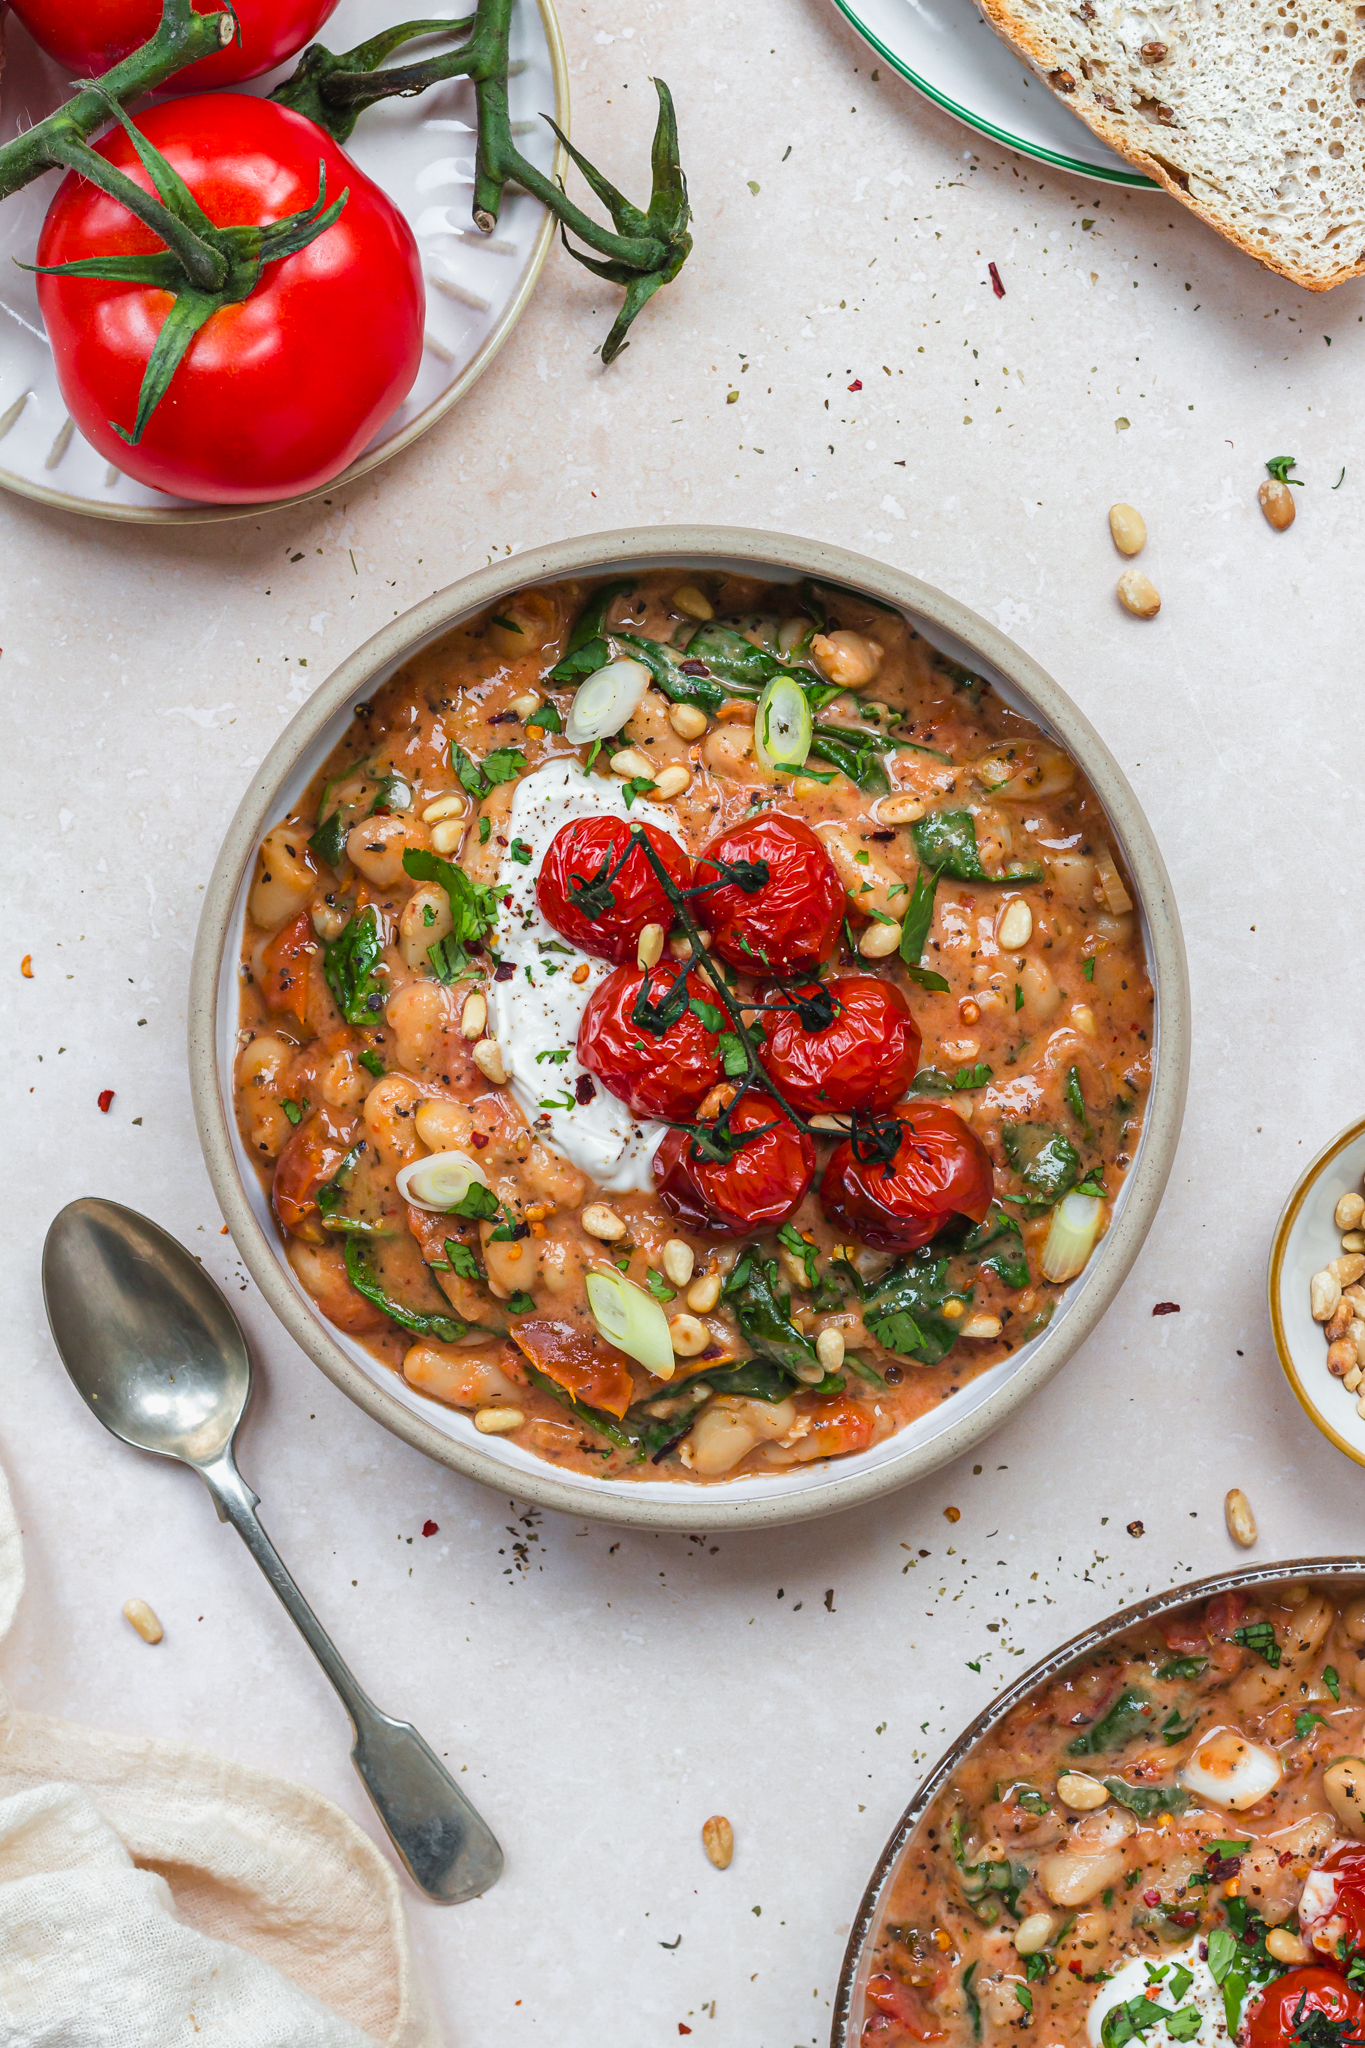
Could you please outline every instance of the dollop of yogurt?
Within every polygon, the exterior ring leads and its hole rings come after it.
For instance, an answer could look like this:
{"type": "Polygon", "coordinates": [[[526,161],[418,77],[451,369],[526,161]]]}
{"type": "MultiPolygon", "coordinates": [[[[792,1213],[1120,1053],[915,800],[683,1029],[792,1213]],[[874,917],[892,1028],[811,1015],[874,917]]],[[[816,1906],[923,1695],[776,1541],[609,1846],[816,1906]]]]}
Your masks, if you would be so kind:
{"type": "MultiPolygon", "coordinates": [[[[1088,2015],[1088,2032],[1093,2048],[1100,2048],[1104,2018],[1113,2007],[1146,1997],[1149,1991],[1156,1993],[1156,2001],[1166,2012],[1192,2005],[1204,2016],[1204,2024],[1197,2037],[1197,2048],[1228,2048],[1229,2037],[1222,1991],[1212,1975],[1207,1961],[1199,1956],[1199,1940],[1179,1950],[1163,1953],[1157,1958],[1135,1957],[1116,1970],[1110,1981],[1098,1987],[1088,2015]],[[1175,1997],[1170,1987],[1176,1969],[1183,1967],[1193,1978],[1180,1997],[1175,1997]],[[1161,1982],[1151,1983],[1148,1965],[1162,1972],[1161,1982]]],[[[1165,2043],[1168,2039],[1164,2029],[1147,2038],[1165,2043]]]]}
{"type": "Polygon", "coordinates": [[[554,761],[523,777],[515,789],[506,831],[510,849],[500,864],[497,885],[503,908],[492,943],[512,976],[488,984],[489,1031],[501,1048],[515,1100],[539,1135],[607,1192],[650,1191],[653,1155],[668,1127],[654,1120],[638,1121],[581,1066],[575,1053],[579,1027],[589,996],[614,967],[571,946],[542,917],[536,899],[535,882],[553,837],[564,824],[581,816],[604,815],[653,824],[676,834],[676,817],[658,805],[638,800],[628,809],[618,780],[585,775],[576,761],[554,761]],[[519,841],[530,850],[528,861],[513,860],[510,848],[519,841]],[[575,971],[586,965],[587,973],[575,981],[575,971]]]}

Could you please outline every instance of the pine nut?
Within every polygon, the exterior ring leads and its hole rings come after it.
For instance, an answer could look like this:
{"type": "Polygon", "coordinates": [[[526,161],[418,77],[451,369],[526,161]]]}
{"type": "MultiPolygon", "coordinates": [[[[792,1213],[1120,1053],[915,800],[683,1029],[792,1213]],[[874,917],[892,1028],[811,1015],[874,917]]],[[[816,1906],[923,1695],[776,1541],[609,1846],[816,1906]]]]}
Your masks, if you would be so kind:
{"type": "Polygon", "coordinates": [[[509,1078],[501,1047],[495,1039],[485,1037],[473,1046],[472,1058],[477,1068],[488,1080],[496,1085],[505,1085],[509,1078]]]}
{"type": "Polygon", "coordinates": [[[637,748],[625,748],[609,758],[612,772],[624,779],[644,778],[652,783],[654,778],[653,764],[637,748]]]}
{"type": "Polygon", "coordinates": [[[1358,1364],[1343,1376],[1343,1385],[1348,1392],[1356,1393],[1365,1379],[1365,1375],[1358,1364]]]}
{"type": "Polygon", "coordinates": [[[1349,1192],[1340,1197],[1335,1207],[1334,1220],[1338,1229],[1343,1231],[1356,1229],[1365,1215],[1365,1199],[1359,1193],[1349,1192]]]}
{"type": "Polygon", "coordinates": [[[642,971],[656,966],[662,956],[665,938],[664,926],[653,922],[644,926],[640,933],[637,945],[637,964],[642,971]]]}
{"type": "Polygon", "coordinates": [[[1000,1319],[992,1315],[979,1313],[964,1320],[958,1333],[964,1339],[992,1340],[1000,1335],[1002,1327],[1000,1319]]]}
{"type": "Polygon", "coordinates": [[[626,1224],[608,1205],[594,1202],[583,1210],[581,1220],[583,1229],[590,1235],[602,1241],[613,1242],[626,1236],[626,1224]]]}
{"type": "Polygon", "coordinates": [[[1225,1499],[1225,1518],[1229,1533],[1241,1547],[1251,1547],[1257,1539],[1257,1527],[1247,1496],[1239,1487],[1228,1490],[1225,1499]]]}
{"type": "Polygon", "coordinates": [[[1277,479],[1268,479],[1260,484],[1257,495],[1266,520],[1277,530],[1282,531],[1292,525],[1296,516],[1296,510],[1290,485],[1277,479]]]}
{"type": "Polygon", "coordinates": [[[539,708],[541,700],[534,694],[527,694],[511,700],[510,707],[523,722],[535,711],[539,708]]]}
{"type": "Polygon", "coordinates": [[[1365,1250],[1365,1234],[1358,1229],[1344,1232],[1341,1240],[1343,1252],[1351,1253],[1365,1250]]]}
{"type": "Polygon", "coordinates": [[[693,585],[683,585],[673,593],[671,601],[673,608],[688,617],[705,623],[715,618],[714,609],[702,591],[693,585]]]}
{"type": "Polygon", "coordinates": [[[1078,1002],[1070,1007],[1069,1018],[1075,1029],[1087,1036],[1094,1037],[1098,1034],[1093,1009],[1087,1004],[1078,1002]]]}
{"type": "Polygon", "coordinates": [[[1033,914],[1029,904],[1023,897],[1013,897],[1006,905],[1000,917],[996,935],[998,944],[1004,951],[1021,951],[1031,940],[1033,929],[1033,914]]]}
{"type": "Polygon", "coordinates": [[[439,821],[431,830],[431,844],[434,851],[444,856],[458,850],[464,835],[465,827],[463,818],[451,816],[439,821]]]}
{"type": "Polygon", "coordinates": [[[1064,1772],[1057,1781],[1057,1796],[1062,1804],[1074,1811],[1092,1811],[1106,1803],[1110,1795],[1103,1784],[1087,1774],[1076,1772],[1064,1772]]]}
{"type": "Polygon", "coordinates": [[[689,1314],[678,1314],[670,1319],[669,1328],[673,1349],[676,1356],[687,1358],[699,1355],[711,1343],[711,1332],[696,1316],[689,1314]]]}
{"type": "Polygon", "coordinates": [[[423,821],[429,824],[451,817],[463,817],[469,807],[468,797],[462,792],[456,791],[445,794],[423,809],[422,815],[423,821]]]}
{"type": "Polygon", "coordinates": [[[691,1246],[679,1239],[671,1239],[663,1246],[662,1263],[665,1275],[672,1285],[680,1289],[687,1286],[693,1275],[695,1256],[691,1246]]]}
{"type": "Polygon", "coordinates": [[[461,1014],[461,1033],[466,1040],[476,1041],[482,1038],[487,1025],[487,1003],[485,995],[477,990],[470,993],[466,999],[461,1014]]]}
{"type": "Polygon", "coordinates": [[[715,1815],[705,1821],[701,1830],[703,1846],[709,1861],[720,1871],[728,1868],[733,1858],[734,1842],[732,1825],[725,1816],[715,1815]]]}
{"type": "Polygon", "coordinates": [[[1353,1338],[1344,1335],[1329,1343],[1326,1362],[1329,1372],[1332,1376],[1344,1379],[1347,1373],[1358,1364],[1356,1344],[1353,1338]]]}
{"type": "Polygon", "coordinates": [[[1116,546],[1123,555],[1131,557],[1137,555],[1144,545],[1147,537],[1145,522],[1135,508],[1123,503],[1116,503],[1110,507],[1108,518],[1112,537],[1116,546]]]}
{"type": "Polygon", "coordinates": [[[888,958],[898,950],[901,941],[902,927],[900,923],[884,924],[878,922],[869,926],[858,941],[858,949],[861,956],[868,959],[879,959],[888,958]]]}
{"type": "Polygon", "coordinates": [[[142,1640],[153,1645],[162,1641],[164,1632],[158,1617],[147,1602],[138,1597],[125,1602],[122,1611],[124,1616],[142,1640]]]}
{"type": "Polygon", "coordinates": [[[689,741],[700,738],[709,728],[709,719],[699,706],[683,703],[672,705],[668,713],[669,724],[678,736],[689,741]]]}
{"type": "Polygon", "coordinates": [[[826,1372],[835,1372],[842,1365],[845,1353],[845,1339],[842,1330],[837,1328],[826,1328],[821,1330],[816,1340],[816,1352],[818,1360],[826,1372]]]}
{"type": "Polygon", "coordinates": [[[1365,1419],[1365,1394],[1362,1394],[1357,1400],[1356,1413],[1359,1418],[1365,1419]]]}
{"type": "Polygon", "coordinates": [[[1271,1929],[1265,1937],[1267,1952],[1278,1961],[1285,1964],[1303,1964],[1307,1959],[1307,1951],[1302,1940],[1284,1927],[1271,1929]]]}
{"type": "Polygon", "coordinates": [[[1121,603],[1130,614],[1145,619],[1153,617],[1159,612],[1161,605],[1160,597],[1154,586],[1142,572],[1135,570],[1128,570],[1120,577],[1117,587],[1117,593],[1121,603]]]}
{"type": "Polygon", "coordinates": [[[1051,1940],[1055,1923],[1053,1916],[1047,1913],[1040,1912],[1027,1915],[1015,1931],[1013,1941],[1017,1953],[1022,1956],[1029,1956],[1041,1952],[1051,1940]]]}
{"type": "Polygon", "coordinates": [[[524,1412],[514,1407],[487,1407],[476,1412],[473,1419],[475,1428],[482,1434],[491,1435],[507,1434],[519,1429],[525,1421],[524,1412]]]}
{"type": "Polygon", "coordinates": [[[807,1119],[812,1129],[825,1132],[847,1135],[849,1130],[848,1120],[831,1113],[819,1113],[807,1119]]]}
{"type": "Polygon", "coordinates": [[[1331,1261],[1328,1270],[1343,1288],[1359,1280],[1365,1272],[1365,1254],[1357,1253],[1348,1253],[1331,1261]]]}
{"type": "Polygon", "coordinates": [[[872,815],[877,825],[886,826],[913,822],[924,816],[925,808],[924,803],[914,795],[902,793],[886,796],[878,799],[872,806],[872,815]]]}
{"type": "Polygon", "coordinates": [[[692,779],[692,770],[684,763],[672,763],[659,773],[655,782],[655,792],[660,798],[671,799],[681,794],[689,785],[692,779]]]}
{"type": "Polygon", "coordinates": [[[1310,1283],[1310,1308],[1313,1319],[1324,1323],[1328,1321],[1336,1309],[1341,1299],[1341,1283],[1330,1269],[1324,1269],[1312,1276],[1310,1283]]]}
{"type": "Polygon", "coordinates": [[[709,1274],[693,1282],[687,1291],[686,1300],[689,1309],[698,1313],[705,1313],[715,1308],[719,1300],[722,1286],[722,1277],[718,1274],[709,1274]]]}

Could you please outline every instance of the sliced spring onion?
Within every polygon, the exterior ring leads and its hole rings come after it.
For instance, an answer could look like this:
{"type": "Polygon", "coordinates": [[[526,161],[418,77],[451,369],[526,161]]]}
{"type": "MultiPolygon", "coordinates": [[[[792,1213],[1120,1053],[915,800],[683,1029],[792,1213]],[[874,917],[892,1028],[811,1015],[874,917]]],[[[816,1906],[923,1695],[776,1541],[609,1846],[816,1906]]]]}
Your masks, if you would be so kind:
{"type": "Polygon", "coordinates": [[[1122,915],[1132,910],[1132,900],[1124,885],[1116,864],[1107,846],[1102,846],[1096,857],[1096,876],[1108,910],[1112,916],[1122,915]]]}
{"type": "Polygon", "coordinates": [[[397,1188],[403,1199],[418,1208],[438,1213],[451,1211],[468,1191],[471,1184],[489,1185],[484,1171],[476,1162],[460,1151],[453,1150],[432,1155],[406,1165],[397,1176],[397,1188]]]}
{"type": "Polygon", "coordinates": [[[671,1380],[676,1366],[668,1322],[662,1307],[654,1298],[617,1271],[596,1270],[587,1274],[586,1287],[589,1305],[600,1333],[611,1343],[644,1366],[656,1379],[671,1380]]]}
{"type": "Polygon", "coordinates": [[[586,678],[579,686],[565,724],[565,737],[575,745],[603,739],[619,731],[638,707],[651,680],[650,671],[639,661],[626,658],[610,662],[586,678]]]}
{"type": "Polygon", "coordinates": [[[783,655],[789,654],[812,636],[814,629],[812,621],[804,616],[798,615],[782,620],[777,633],[777,648],[783,655]]]}
{"type": "Polygon", "coordinates": [[[770,769],[778,765],[794,769],[804,764],[812,744],[813,722],[808,701],[802,688],[790,675],[778,674],[766,684],[758,703],[755,725],[755,753],[761,764],[770,769]]]}
{"type": "Polygon", "coordinates": [[[1040,1273],[1045,1280],[1054,1284],[1072,1280],[1082,1271],[1094,1247],[1105,1204],[1096,1197],[1071,1192],[1054,1209],[1040,1264],[1040,1273]]]}

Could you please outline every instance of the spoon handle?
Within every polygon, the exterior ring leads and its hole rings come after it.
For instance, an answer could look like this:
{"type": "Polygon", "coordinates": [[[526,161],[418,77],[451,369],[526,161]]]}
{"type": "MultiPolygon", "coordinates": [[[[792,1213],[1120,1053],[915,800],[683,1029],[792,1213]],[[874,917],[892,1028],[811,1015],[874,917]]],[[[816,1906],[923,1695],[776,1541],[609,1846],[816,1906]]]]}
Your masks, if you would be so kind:
{"type": "Polygon", "coordinates": [[[235,1527],[321,1665],[346,1708],[355,1732],[351,1758],[394,1846],[417,1886],[439,1903],[459,1903],[481,1894],[499,1879],[504,1859],[496,1838],[414,1726],[381,1712],[363,1691],[295,1583],[256,1516],[258,1498],[239,1473],[229,1451],[209,1465],[197,1465],[223,1517],[235,1527]]]}

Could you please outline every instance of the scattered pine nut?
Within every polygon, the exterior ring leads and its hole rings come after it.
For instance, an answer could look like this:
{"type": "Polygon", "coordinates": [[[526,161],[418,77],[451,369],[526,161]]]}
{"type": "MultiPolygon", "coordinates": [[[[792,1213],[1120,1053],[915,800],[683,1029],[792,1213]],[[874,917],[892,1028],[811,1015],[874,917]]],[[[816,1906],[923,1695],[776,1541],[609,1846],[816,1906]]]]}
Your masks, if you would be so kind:
{"type": "Polygon", "coordinates": [[[1307,1951],[1301,1938],[1280,1926],[1269,1931],[1265,1938],[1266,1951],[1278,1961],[1287,1965],[1302,1964],[1307,1960],[1307,1951]]]}
{"type": "Polygon", "coordinates": [[[1030,1956],[1045,1949],[1051,1940],[1056,1923],[1055,1916],[1045,1912],[1028,1914],[1020,1923],[1013,1936],[1016,1953],[1022,1956],[1030,1956]]]}
{"type": "Polygon", "coordinates": [[[431,846],[439,854],[444,856],[457,850],[463,838],[465,829],[463,817],[451,815],[442,819],[431,828],[431,846]]]}
{"type": "Polygon", "coordinates": [[[692,771],[685,763],[675,762],[660,771],[655,781],[655,794],[666,800],[675,798],[686,790],[692,779],[692,771]]]}
{"type": "Polygon", "coordinates": [[[583,1228],[588,1234],[604,1242],[615,1242],[626,1235],[626,1226],[622,1219],[605,1203],[592,1203],[583,1210],[581,1219],[583,1228]]]}
{"type": "Polygon", "coordinates": [[[637,946],[637,964],[641,970],[648,970],[657,964],[662,956],[665,939],[665,930],[662,924],[652,923],[642,927],[637,946]]]}
{"type": "Polygon", "coordinates": [[[1250,1548],[1257,1540],[1257,1526],[1247,1496],[1239,1487],[1228,1490],[1225,1499],[1225,1518],[1229,1533],[1241,1547],[1250,1548]]]}
{"type": "Polygon", "coordinates": [[[1146,619],[1156,616],[1161,607],[1161,600],[1155,587],[1143,573],[1137,570],[1125,571],[1118,581],[1117,592],[1120,601],[1126,610],[1134,616],[1146,619]]]}
{"type": "Polygon", "coordinates": [[[476,990],[467,997],[461,1013],[461,1033],[466,1040],[475,1041],[482,1039],[487,1024],[487,1002],[484,993],[476,990]]]}
{"type": "Polygon", "coordinates": [[[901,793],[880,798],[872,805],[872,816],[878,825],[895,825],[914,822],[924,815],[925,806],[919,798],[911,794],[901,793]]]}
{"type": "Polygon", "coordinates": [[[1338,1229],[1344,1231],[1357,1229],[1365,1215],[1365,1200],[1359,1193],[1349,1192],[1342,1195],[1335,1207],[1334,1220],[1338,1229]]]}
{"type": "Polygon", "coordinates": [[[511,1433],[523,1425],[525,1417],[522,1411],[513,1407],[489,1407],[477,1411],[474,1416],[474,1426],[480,1433],[492,1435],[511,1433]]]}
{"type": "Polygon", "coordinates": [[[472,1058],[479,1071],[495,1085],[505,1085],[509,1078],[501,1047],[495,1039],[485,1037],[473,1046],[472,1058]]]}
{"type": "Polygon", "coordinates": [[[1310,1284],[1310,1310],[1314,1320],[1324,1323],[1330,1319],[1341,1300],[1341,1283],[1329,1269],[1323,1269],[1311,1277],[1310,1284]]]}
{"type": "Polygon", "coordinates": [[[870,925],[858,941],[858,951],[862,957],[870,959],[888,958],[897,951],[901,943],[902,927],[900,923],[884,924],[878,922],[870,925]]]}
{"type": "Polygon", "coordinates": [[[694,1312],[701,1314],[714,1309],[719,1299],[722,1285],[722,1277],[718,1274],[709,1274],[693,1282],[686,1294],[687,1306],[694,1312]]]}
{"type": "Polygon", "coordinates": [[[715,615],[713,607],[702,591],[693,585],[685,584],[674,592],[671,601],[674,608],[685,616],[704,623],[713,619],[715,615]]]}
{"type": "Polygon", "coordinates": [[[673,704],[668,713],[669,724],[678,736],[689,741],[700,738],[709,728],[709,721],[705,713],[699,706],[688,704],[673,704]]]}
{"type": "Polygon", "coordinates": [[[1085,1773],[1065,1772],[1058,1778],[1057,1795],[1062,1804],[1074,1811],[1092,1811],[1105,1804],[1110,1796],[1106,1787],[1099,1781],[1085,1773]]]}
{"type": "Polygon", "coordinates": [[[1002,1325],[999,1318],[985,1313],[977,1313],[965,1319],[962,1323],[959,1334],[963,1339],[993,1340],[1001,1334],[1002,1325]]]}
{"type": "Polygon", "coordinates": [[[654,775],[653,763],[640,751],[634,748],[625,748],[610,757],[610,766],[613,773],[625,779],[644,779],[652,783],[654,775]]]}
{"type": "Polygon", "coordinates": [[[1116,503],[1110,507],[1108,516],[1111,533],[1114,543],[1121,553],[1130,557],[1137,555],[1145,544],[1147,533],[1143,517],[1132,507],[1123,503],[1116,503]]]}
{"type": "Polygon", "coordinates": [[[835,1372],[842,1365],[845,1353],[845,1339],[842,1330],[835,1328],[826,1328],[820,1331],[816,1341],[816,1351],[819,1362],[826,1372],[835,1372]]]}
{"type": "Polygon", "coordinates": [[[469,800],[464,793],[457,791],[444,795],[425,807],[422,813],[423,822],[433,824],[443,819],[454,817],[463,817],[468,808],[469,800]]]}
{"type": "Polygon", "coordinates": [[[511,700],[510,707],[523,722],[540,706],[540,698],[534,694],[527,694],[511,700]]]}
{"type": "Polygon", "coordinates": [[[669,1331],[675,1356],[687,1358],[698,1356],[711,1342],[711,1332],[694,1314],[678,1314],[669,1321],[669,1331]]]}
{"type": "Polygon", "coordinates": [[[703,1846],[709,1861],[720,1871],[728,1868],[732,1860],[734,1849],[734,1839],[732,1825],[726,1817],[714,1814],[704,1822],[701,1831],[703,1846]]]}
{"type": "Polygon", "coordinates": [[[1260,484],[1257,495],[1265,518],[1274,529],[1282,531],[1292,525],[1296,516],[1296,510],[1291,488],[1284,482],[1277,479],[1268,479],[1260,484]]]}
{"type": "Polygon", "coordinates": [[[154,1645],[162,1641],[164,1633],[162,1626],[155,1612],[145,1600],[134,1598],[124,1604],[122,1612],[135,1631],[146,1643],[154,1645]]]}
{"type": "Polygon", "coordinates": [[[1019,896],[1010,899],[1001,914],[996,934],[997,942],[1004,951],[1019,951],[1026,947],[1032,937],[1034,920],[1031,907],[1025,898],[1019,896]]]}
{"type": "Polygon", "coordinates": [[[667,1279],[677,1288],[686,1287],[691,1280],[694,1268],[695,1256],[691,1246],[679,1239],[670,1239],[664,1246],[662,1257],[663,1270],[667,1279]]]}

